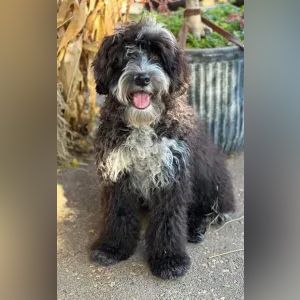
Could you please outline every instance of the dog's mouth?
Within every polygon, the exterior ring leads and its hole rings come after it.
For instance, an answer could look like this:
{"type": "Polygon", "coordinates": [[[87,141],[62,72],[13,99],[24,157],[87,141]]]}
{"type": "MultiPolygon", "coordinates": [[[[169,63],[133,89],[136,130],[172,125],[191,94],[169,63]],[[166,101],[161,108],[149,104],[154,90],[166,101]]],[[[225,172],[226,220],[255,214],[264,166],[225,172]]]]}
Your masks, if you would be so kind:
{"type": "Polygon", "coordinates": [[[140,109],[145,109],[150,105],[151,101],[151,94],[143,91],[138,91],[140,92],[135,92],[131,94],[132,103],[135,108],[140,109]]]}

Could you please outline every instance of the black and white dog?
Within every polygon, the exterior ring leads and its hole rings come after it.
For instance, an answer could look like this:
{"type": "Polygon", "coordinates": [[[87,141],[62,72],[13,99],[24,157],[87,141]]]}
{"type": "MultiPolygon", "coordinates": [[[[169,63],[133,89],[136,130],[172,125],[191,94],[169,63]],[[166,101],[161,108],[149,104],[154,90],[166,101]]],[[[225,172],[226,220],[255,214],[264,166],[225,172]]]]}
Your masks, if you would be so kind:
{"type": "Polygon", "coordinates": [[[100,236],[92,248],[92,259],[103,265],[109,265],[128,258],[134,253],[140,233],[139,207],[144,206],[148,208],[150,217],[145,236],[149,266],[153,274],[163,278],[174,278],[184,275],[190,266],[190,259],[186,252],[186,241],[197,242],[202,240],[207,226],[211,219],[234,210],[234,201],[231,182],[224,164],[224,159],[207,137],[193,110],[187,103],[186,93],[189,80],[189,72],[184,53],[177,45],[176,40],[170,32],[149,18],[138,23],[132,23],[116,31],[114,35],[105,38],[94,61],[94,68],[97,93],[108,95],[101,111],[100,123],[95,145],[98,173],[101,178],[102,190],[101,196],[103,216],[100,236]]]}

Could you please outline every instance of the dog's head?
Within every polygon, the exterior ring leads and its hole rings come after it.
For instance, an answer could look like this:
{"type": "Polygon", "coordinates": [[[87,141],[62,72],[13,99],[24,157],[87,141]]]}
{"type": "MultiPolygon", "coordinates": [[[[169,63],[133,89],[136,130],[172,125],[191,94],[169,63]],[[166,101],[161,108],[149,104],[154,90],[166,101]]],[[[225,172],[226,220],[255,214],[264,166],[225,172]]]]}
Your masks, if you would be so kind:
{"type": "Polygon", "coordinates": [[[175,101],[178,96],[186,91],[188,80],[188,69],[184,53],[178,46],[175,37],[170,32],[149,18],[138,23],[133,23],[117,30],[114,35],[108,36],[105,38],[97,54],[93,64],[96,82],[96,89],[99,94],[107,94],[111,96],[108,101],[116,100],[117,104],[124,106],[124,118],[131,125],[137,127],[144,125],[149,125],[158,121],[161,115],[170,104],[175,101]]]}

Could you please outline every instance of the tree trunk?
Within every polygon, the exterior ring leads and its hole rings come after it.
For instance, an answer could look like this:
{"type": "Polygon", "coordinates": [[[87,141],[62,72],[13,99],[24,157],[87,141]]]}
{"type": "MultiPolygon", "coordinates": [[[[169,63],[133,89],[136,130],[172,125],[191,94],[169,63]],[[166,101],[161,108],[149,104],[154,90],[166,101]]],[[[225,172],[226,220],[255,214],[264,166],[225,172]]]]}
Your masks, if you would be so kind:
{"type": "MultiPolygon", "coordinates": [[[[185,23],[188,27],[189,31],[190,32],[195,36],[200,39],[202,35],[203,37],[205,33],[204,30],[204,26],[201,20],[201,16],[199,15],[195,15],[193,16],[189,16],[185,18],[185,23]]],[[[186,0],[186,9],[199,9],[200,7],[199,0],[186,0]]]]}

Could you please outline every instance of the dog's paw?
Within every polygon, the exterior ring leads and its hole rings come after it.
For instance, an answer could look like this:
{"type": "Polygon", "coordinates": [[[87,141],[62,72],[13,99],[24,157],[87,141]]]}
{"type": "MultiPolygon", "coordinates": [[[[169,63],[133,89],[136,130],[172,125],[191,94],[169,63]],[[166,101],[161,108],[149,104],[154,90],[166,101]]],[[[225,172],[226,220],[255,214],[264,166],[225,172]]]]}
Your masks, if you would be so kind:
{"type": "Polygon", "coordinates": [[[91,259],[101,265],[106,266],[112,265],[117,263],[120,261],[125,260],[130,257],[130,253],[125,252],[120,250],[121,249],[109,248],[100,247],[91,250],[91,259]]]}
{"type": "Polygon", "coordinates": [[[174,279],[181,276],[185,275],[188,270],[190,266],[190,258],[186,255],[172,255],[174,256],[162,257],[158,259],[150,259],[149,261],[150,267],[152,274],[163,279],[174,279]]]}
{"type": "Polygon", "coordinates": [[[91,251],[91,259],[96,262],[100,264],[100,265],[107,266],[115,264],[121,260],[115,255],[114,254],[105,252],[101,250],[96,249],[91,251]]]}
{"type": "Polygon", "coordinates": [[[198,243],[203,241],[205,236],[205,229],[204,231],[200,229],[196,230],[190,231],[188,233],[188,242],[193,243],[198,243]]]}

